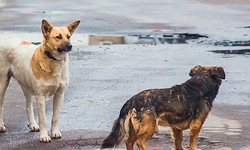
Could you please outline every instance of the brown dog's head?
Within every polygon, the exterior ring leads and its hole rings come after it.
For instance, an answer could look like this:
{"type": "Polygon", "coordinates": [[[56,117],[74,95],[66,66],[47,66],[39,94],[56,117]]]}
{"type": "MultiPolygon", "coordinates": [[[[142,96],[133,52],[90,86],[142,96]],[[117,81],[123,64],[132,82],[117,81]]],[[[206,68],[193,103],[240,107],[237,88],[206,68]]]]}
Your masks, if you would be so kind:
{"type": "Polygon", "coordinates": [[[198,65],[196,66],[190,70],[189,74],[191,77],[198,73],[204,73],[208,74],[212,77],[215,77],[219,79],[225,79],[226,77],[224,70],[222,67],[212,66],[202,66],[198,65]]]}
{"type": "Polygon", "coordinates": [[[72,47],[71,42],[70,44],[70,39],[72,35],[78,26],[80,22],[79,20],[67,25],[68,26],[62,27],[53,27],[48,21],[43,19],[41,27],[44,38],[44,43],[46,46],[46,50],[47,50],[54,56],[58,56],[64,53],[71,51],[72,47]]]}

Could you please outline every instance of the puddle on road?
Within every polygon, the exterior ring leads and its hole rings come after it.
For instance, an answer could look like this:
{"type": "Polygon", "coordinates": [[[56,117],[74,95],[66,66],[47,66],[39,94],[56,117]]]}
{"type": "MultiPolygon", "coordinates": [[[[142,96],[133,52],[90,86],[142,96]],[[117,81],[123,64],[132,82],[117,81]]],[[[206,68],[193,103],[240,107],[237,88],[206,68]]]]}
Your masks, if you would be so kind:
{"type": "Polygon", "coordinates": [[[250,55],[250,49],[240,49],[236,50],[212,50],[208,52],[211,52],[224,54],[235,54],[246,55],[250,55]]]}
{"type": "Polygon", "coordinates": [[[247,147],[240,148],[239,150],[250,150],[250,146],[245,146],[247,147]]]}
{"type": "MultiPolygon", "coordinates": [[[[187,33],[166,33],[159,31],[160,32],[140,33],[123,33],[123,36],[119,35],[119,36],[115,34],[111,36],[103,35],[95,35],[95,39],[91,39],[97,42],[89,42],[89,46],[94,45],[98,45],[98,40],[99,41],[99,45],[106,45],[125,44],[151,44],[155,45],[160,44],[183,44],[204,45],[208,45],[224,47],[246,46],[250,46],[250,41],[243,41],[245,40],[240,41],[220,40],[213,40],[209,39],[209,36],[196,33],[195,34],[187,33]],[[122,44],[121,42],[117,43],[113,41],[117,41],[117,38],[124,38],[122,44]],[[135,37],[136,38],[136,42],[134,42],[135,37]]],[[[250,55],[250,49],[246,48],[242,49],[236,49],[232,50],[228,49],[222,50],[211,50],[207,52],[226,54],[250,55]]],[[[37,41],[33,41],[32,44],[36,45],[40,45],[42,43],[37,41]]],[[[87,36],[89,36],[89,41],[91,36],[91,34],[87,36]]],[[[77,40],[80,41],[82,40],[77,40]]]]}

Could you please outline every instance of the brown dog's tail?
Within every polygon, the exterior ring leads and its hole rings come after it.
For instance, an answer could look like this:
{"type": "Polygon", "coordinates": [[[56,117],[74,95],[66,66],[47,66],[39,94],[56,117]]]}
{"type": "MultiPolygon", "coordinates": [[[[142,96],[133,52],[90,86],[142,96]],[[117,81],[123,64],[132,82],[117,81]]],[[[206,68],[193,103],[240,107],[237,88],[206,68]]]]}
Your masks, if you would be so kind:
{"type": "Polygon", "coordinates": [[[123,139],[126,133],[125,129],[124,128],[124,120],[118,118],[117,121],[116,119],[112,128],[112,130],[108,137],[104,140],[102,144],[101,149],[110,148],[112,148],[118,146],[123,139]]]}
{"type": "Polygon", "coordinates": [[[120,112],[119,118],[114,122],[111,133],[108,136],[103,142],[100,149],[111,148],[118,146],[123,139],[126,134],[129,130],[129,121],[131,116],[130,113],[129,113],[132,108],[131,101],[127,101],[123,106],[120,112]]]}

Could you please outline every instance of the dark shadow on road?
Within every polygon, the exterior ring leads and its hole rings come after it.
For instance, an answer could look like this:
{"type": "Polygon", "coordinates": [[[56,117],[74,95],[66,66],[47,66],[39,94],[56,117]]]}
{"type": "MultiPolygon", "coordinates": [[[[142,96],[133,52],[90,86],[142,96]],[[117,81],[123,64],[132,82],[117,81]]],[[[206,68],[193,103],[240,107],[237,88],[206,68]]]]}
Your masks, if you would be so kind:
{"type": "Polygon", "coordinates": [[[246,55],[250,55],[250,49],[240,49],[236,50],[212,50],[208,52],[212,52],[215,53],[228,54],[235,54],[246,55]]]}

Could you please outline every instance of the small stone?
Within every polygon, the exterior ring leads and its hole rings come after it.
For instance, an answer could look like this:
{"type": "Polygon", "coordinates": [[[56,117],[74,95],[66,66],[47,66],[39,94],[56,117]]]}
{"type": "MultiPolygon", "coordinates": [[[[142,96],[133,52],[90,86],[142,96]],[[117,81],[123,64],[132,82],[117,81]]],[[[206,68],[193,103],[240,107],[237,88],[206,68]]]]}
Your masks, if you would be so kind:
{"type": "Polygon", "coordinates": [[[67,141],[67,144],[69,145],[73,145],[77,142],[73,140],[71,141],[67,141]]]}
{"type": "Polygon", "coordinates": [[[85,141],[81,140],[76,142],[78,144],[76,145],[82,146],[86,146],[86,145],[85,141]]]}
{"type": "Polygon", "coordinates": [[[218,144],[222,142],[219,141],[209,141],[209,143],[215,145],[213,144],[218,144]]]}
{"type": "Polygon", "coordinates": [[[158,134],[154,134],[152,137],[152,139],[159,139],[160,136],[158,134]]]}

